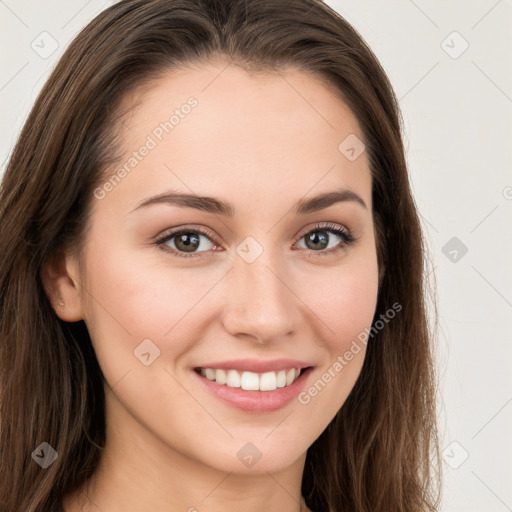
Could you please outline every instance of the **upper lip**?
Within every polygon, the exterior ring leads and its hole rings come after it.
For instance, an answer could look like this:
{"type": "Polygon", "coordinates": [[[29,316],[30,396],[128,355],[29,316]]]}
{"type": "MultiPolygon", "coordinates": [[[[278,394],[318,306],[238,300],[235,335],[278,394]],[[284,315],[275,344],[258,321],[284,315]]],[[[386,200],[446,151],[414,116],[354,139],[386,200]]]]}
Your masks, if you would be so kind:
{"type": "Polygon", "coordinates": [[[226,370],[233,369],[240,372],[247,371],[257,373],[262,373],[274,371],[287,370],[293,368],[303,369],[312,366],[310,363],[303,361],[291,359],[258,360],[258,359],[238,359],[234,360],[206,363],[196,367],[197,368],[201,368],[222,369],[226,370]]]}

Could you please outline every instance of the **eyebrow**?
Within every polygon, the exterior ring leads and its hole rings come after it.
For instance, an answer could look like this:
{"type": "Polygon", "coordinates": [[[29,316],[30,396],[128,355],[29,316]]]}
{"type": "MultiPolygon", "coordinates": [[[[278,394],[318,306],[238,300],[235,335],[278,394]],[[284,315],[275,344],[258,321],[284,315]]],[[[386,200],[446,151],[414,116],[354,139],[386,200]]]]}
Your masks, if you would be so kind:
{"type": "MultiPolygon", "coordinates": [[[[158,195],[147,198],[140,202],[130,213],[156,204],[169,204],[181,207],[192,208],[210,213],[231,217],[235,216],[235,210],[231,203],[222,200],[207,196],[202,196],[174,191],[169,191],[158,195]]],[[[313,197],[299,200],[294,206],[296,214],[302,215],[318,211],[329,207],[337,203],[346,202],[354,202],[367,210],[366,204],[360,196],[354,192],[348,189],[341,189],[339,190],[322,193],[313,197]]]]}

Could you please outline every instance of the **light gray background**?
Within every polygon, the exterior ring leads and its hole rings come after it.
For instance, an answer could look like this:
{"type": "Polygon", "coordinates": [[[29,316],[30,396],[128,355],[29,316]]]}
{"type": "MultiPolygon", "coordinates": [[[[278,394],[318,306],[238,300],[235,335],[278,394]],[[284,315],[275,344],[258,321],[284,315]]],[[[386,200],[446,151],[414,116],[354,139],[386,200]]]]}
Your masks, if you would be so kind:
{"type": "MultiPolygon", "coordinates": [[[[512,219],[512,58],[512,1],[373,0],[331,1],[327,2],[354,25],[371,46],[391,79],[400,102],[405,122],[407,156],[415,195],[430,246],[433,272],[438,286],[440,322],[438,352],[441,387],[440,419],[445,477],[443,512],[512,512],[512,378],[511,374],[512,348],[512,281],[511,277],[512,219]]],[[[37,94],[60,55],[79,30],[102,9],[114,2],[78,0],[56,1],[0,0],[1,75],[0,80],[0,159],[2,172],[20,129],[37,94]],[[53,37],[59,46],[49,57],[43,53],[51,50],[53,37]]]]}

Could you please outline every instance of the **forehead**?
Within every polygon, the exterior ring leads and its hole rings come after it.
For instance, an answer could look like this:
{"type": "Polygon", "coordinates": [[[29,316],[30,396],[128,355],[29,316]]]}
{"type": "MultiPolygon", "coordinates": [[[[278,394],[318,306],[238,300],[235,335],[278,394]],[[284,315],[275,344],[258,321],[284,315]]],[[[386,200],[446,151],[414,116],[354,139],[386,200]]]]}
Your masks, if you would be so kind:
{"type": "Polygon", "coordinates": [[[274,72],[249,72],[232,63],[219,61],[172,70],[160,78],[145,85],[123,99],[120,110],[128,111],[117,125],[124,153],[121,161],[111,169],[112,173],[124,166],[126,176],[109,197],[123,202],[126,208],[131,209],[142,196],[164,192],[166,188],[181,189],[185,192],[235,199],[234,194],[255,206],[266,201],[282,202],[288,194],[295,201],[299,197],[345,186],[363,196],[367,205],[371,205],[371,178],[365,150],[358,158],[350,160],[344,152],[345,140],[362,142],[363,136],[356,118],[340,97],[315,76],[292,67],[274,72]]]}

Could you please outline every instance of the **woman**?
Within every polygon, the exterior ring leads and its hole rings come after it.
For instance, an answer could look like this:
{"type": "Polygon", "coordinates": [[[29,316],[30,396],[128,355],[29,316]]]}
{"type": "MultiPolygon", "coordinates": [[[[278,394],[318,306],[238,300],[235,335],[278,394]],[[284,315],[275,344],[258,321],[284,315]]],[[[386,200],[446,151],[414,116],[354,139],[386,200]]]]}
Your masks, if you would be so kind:
{"type": "Polygon", "coordinates": [[[0,506],[2,511],[183,510],[408,511],[437,510],[439,499],[434,376],[424,294],[424,244],[407,174],[398,105],[387,77],[368,46],[346,21],[318,0],[278,1],[124,0],[98,15],[72,42],[42,90],[26,122],[6,170],[0,198],[1,310],[0,506]]]}

